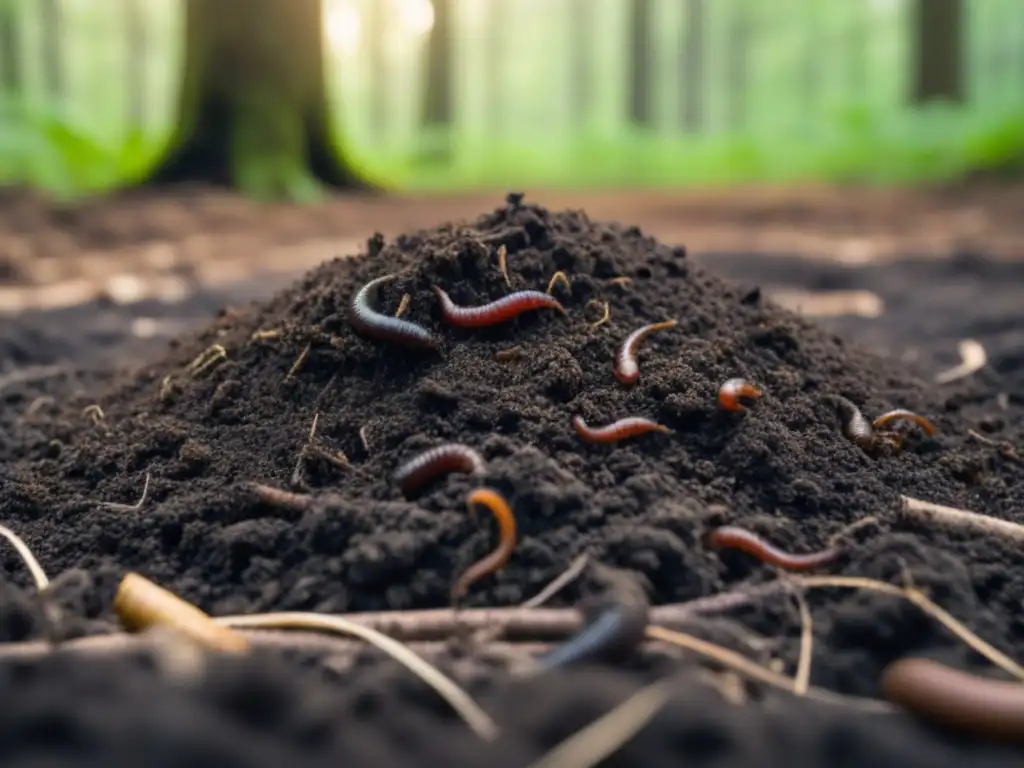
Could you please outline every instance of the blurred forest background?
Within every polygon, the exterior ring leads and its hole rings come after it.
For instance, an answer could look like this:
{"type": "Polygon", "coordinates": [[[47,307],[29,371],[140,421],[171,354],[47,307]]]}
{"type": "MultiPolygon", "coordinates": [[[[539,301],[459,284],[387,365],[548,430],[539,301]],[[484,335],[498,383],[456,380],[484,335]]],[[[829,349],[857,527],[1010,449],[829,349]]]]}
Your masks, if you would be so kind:
{"type": "Polygon", "coordinates": [[[1024,2],[1018,0],[513,0],[0,0],[0,185],[25,184],[69,196],[144,183],[196,178],[225,181],[259,197],[314,197],[325,183],[363,182],[399,190],[717,185],[738,182],[829,181],[883,183],[931,181],[1024,167],[1024,2]]]}

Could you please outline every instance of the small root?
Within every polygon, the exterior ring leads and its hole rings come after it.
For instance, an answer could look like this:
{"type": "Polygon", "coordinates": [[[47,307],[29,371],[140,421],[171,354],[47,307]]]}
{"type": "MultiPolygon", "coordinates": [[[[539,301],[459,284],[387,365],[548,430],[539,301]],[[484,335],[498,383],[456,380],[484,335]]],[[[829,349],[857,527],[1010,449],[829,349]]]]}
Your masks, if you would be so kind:
{"type": "Polygon", "coordinates": [[[794,693],[798,696],[806,696],[809,687],[813,654],[813,620],[805,597],[802,591],[798,589],[793,589],[793,596],[796,602],[801,621],[801,633],[800,650],[796,673],[794,679],[794,693]]]}
{"type": "Polygon", "coordinates": [[[411,296],[408,294],[403,294],[398,307],[394,315],[395,318],[401,318],[405,313],[407,311],[411,301],[411,296]]]}
{"type": "Polygon", "coordinates": [[[610,305],[608,301],[602,302],[593,298],[588,304],[587,307],[594,305],[602,307],[602,315],[599,320],[591,324],[591,329],[595,329],[610,321],[610,305]]]}
{"type": "Polygon", "coordinates": [[[197,379],[217,365],[227,359],[227,353],[225,348],[219,344],[213,344],[201,353],[187,366],[186,373],[190,378],[197,379]]]}
{"type": "Polygon", "coordinates": [[[972,429],[966,432],[971,438],[985,445],[996,448],[1000,456],[1014,463],[1024,463],[1024,461],[1017,451],[1016,447],[1006,441],[998,441],[987,437],[972,429]]]}
{"type": "Polygon", "coordinates": [[[983,368],[987,363],[987,354],[985,349],[978,341],[971,339],[963,339],[958,344],[958,351],[961,357],[961,364],[942,372],[935,377],[935,383],[941,385],[948,384],[969,377],[983,368]]]}
{"type": "Polygon", "coordinates": [[[231,628],[307,630],[354,636],[375,647],[409,670],[437,692],[481,739],[492,742],[499,734],[498,725],[462,688],[432,665],[400,642],[382,633],[339,616],[329,616],[311,613],[292,612],[249,616],[229,616],[216,619],[219,624],[231,628]]]}
{"type": "Polygon", "coordinates": [[[305,345],[305,346],[299,356],[293,364],[286,375],[286,380],[293,379],[297,374],[307,359],[311,349],[311,341],[305,345]]]}
{"type": "Polygon", "coordinates": [[[368,425],[364,425],[359,428],[358,434],[365,453],[369,455],[371,451],[368,435],[368,425]]]}
{"type": "Polygon", "coordinates": [[[0,535],[8,541],[22,559],[32,578],[38,591],[42,592],[48,588],[50,581],[37,559],[24,541],[10,529],[0,524],[0,535]]]}
{"type": "Polygon", "coordinates": [[[261,342],[279,339],[282,332],[278,329],[269,329],[267,330],[258,330],[251,335],[250,340],[256,342],[261,342]]]}
{"type": "Polygon", "coordinates": [[[1024,544],[1024,526],[1019,524],[966,510],[939,505],[902,495],[900,515],[905,519],[920,524],[957,531],[970,531],[981,534],[992,535],[1008,539],[1020,544],[1024,544]]]}
{"type": "Polygon", "coordinates": [[[880,524],[878,518],[874,516],[867,516],[856,521],[848,525],[830,537],[827,543],[828,548],[840,546],[842,540],[848,538],[861,529],[880,524]]]}
{"type": "Polygon", "coordinates": [[[576,557],[565,570],[536,595],[521,604],[520,608],[529,609],[541,607],[564,588],[579,578],[589,564],[590,559],[588,554],[584,553],[576,557]]]}
{"type": "Polygon", "coordinates": [[[143,491],[138,501],[132,505],[114,502],[95,502],[99,507],[116,511],[131,512],[139,511],[145,503],[148,497],[151,476],[148,471],[145,476],[143,491]]]}
{"type": "Polygon", "coordinates": [[[548,294],[552,294],[554,289],[555,285],[560,283],[564,285],[567,290],[571,291],[571,285],[569,279],[563,271],[556,271],[548,283],[546,291],[548,294]]]}
{"type": "Polygon", "coordinates": [[[601,764],[633,738],[662,711],[672,695],[673,689],[667,680],[660,680],[641,689],[612,710],[570,736],[540,758],[530,764],[527,768],[593,768],[601,764]]]}
{"type": "Polygon", "coordinates": [[[503,244],[497,248],[497,254],[499,269],[505,281],[507,286],[511,287],[511,281],[508,273],[507,260],[507,247],[503,244]]]}

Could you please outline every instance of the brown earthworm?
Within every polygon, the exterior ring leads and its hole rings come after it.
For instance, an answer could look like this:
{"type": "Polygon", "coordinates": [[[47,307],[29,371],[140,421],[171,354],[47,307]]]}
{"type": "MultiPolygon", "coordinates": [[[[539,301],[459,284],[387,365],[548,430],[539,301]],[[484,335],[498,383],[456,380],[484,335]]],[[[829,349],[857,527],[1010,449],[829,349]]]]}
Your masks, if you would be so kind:
{"type": "Polygon", "coordinates": [[[613,369],[615,377],[624,385],[631,385],[636,383],[639,377],[639,370],[636,358],[639,346],[647,337],[656,332],[673,328],[678,324],[674,319],[662,322],[646,325],[632,332],[625,340],[618,351],[613,369]]]}
{"type": "Polygon", "coordinates": [[[350,306],[350,323],[354,330],[361,335],[378,340],[393,342],[410,348],[421,349],[437,349],[441,343],[429,330],[415,323],[380,313],[372,306],[376,301],[381,285],[400,276],[397,274],[389,274],[375,279],[366,284],[357,292],[350,306]]]}
{"type": "Polygon", "coordinates": [[[649,419],[638,417],[630,417],[624,418],[602,427],[590,428],[579,415],[573,417],[572,423],[579,436],[585,441],[600,444],[610,444],[626,438],[652,432],[671,433],[668,428],[649,419]]]}
{"type": "Polygon", "coordinates": [[[838,547],[831,547],[817,552],[798,555],[785,552],[775,547],[748,530],[732,526],[725,526],[712,530],[706,537],[708,544],[717,548],[726,548],[737,549],[755,557],[764,563],[778,567],[788,571],[802,571],[811,570],[828,564],[836,560],[843,551],[838,547]]]}
{"type": "Polygon", "coordinates": [[[965,673],[927,659],[909,658],[895,661],[885,668],[882,674],[881,684],[886,698],[904,709],[937,726],[968,735],[1024,744],[1024,684],[985,678],[965,673]]]}
{"type": "Polygon", "coordinates": [[[761,397],[761,391],[748,381],[741,378],[732,378],[723,383],[718,391],[718,402],[723,409],[730,412],[742,412],[747,410],[741,401],[743,399],[757,399],[761,397]]]}
{"type": "Polygon", "coordinates": [[[508,503],[502,495],[492,489],[479,488],[472,491],[467,498],[467,509],[473,514],[475,504],[481,504],[489,509],[497,522],[499,530],[499,544],[495,550],[466,569],[456,580],[452,589],[452,598],[453,602],[464,596],[470,586],[478,580],[499,570],[509,561],[516,543],[516,521],[508,503]]]}
{"type": "Polygon", "coordinates": [[[400,466],[393,474],[393,480],[399,487],[404,495],[409,496],[442,475],[458,472],[469,474],[481,473],[485,466],[484,460],[477,451],[463,444],[451,443],[432,448],[414,457],[400,466]]]}
{"type": "Polygon", "coordinates": [[[874,429],[869,421],[863,415],[859,408],[846,398],[839,396],[833,398],[841,419],[842,434],[849,440],[867,451],[871,450],[875,445],[876,438],[874,429]]]}
{"type": "Polygon", "coordinates": [[[566,311],[559,301],[546,293],[532,290],[515,292],[498,300],[477,307],[461,307],[455,304],[446,292],[435,286],[434,290],[440,300],[443,317],[450,325],[467,329],[488,327],[506,322],[525,312],[542,308],[554,309],[565,315],[566,311]]]}
{"type": "Polygon", "coordinates": [[[909,410],[903,409],[894,409],[883,414],[875,419],[872,425],[874,429],[879,430],[884,428],[893,422],[898,421],[908,421],[913,423],[920,427],[928,436],[933,436],[937,430],[932,423],[923,417],[909,410]]]}

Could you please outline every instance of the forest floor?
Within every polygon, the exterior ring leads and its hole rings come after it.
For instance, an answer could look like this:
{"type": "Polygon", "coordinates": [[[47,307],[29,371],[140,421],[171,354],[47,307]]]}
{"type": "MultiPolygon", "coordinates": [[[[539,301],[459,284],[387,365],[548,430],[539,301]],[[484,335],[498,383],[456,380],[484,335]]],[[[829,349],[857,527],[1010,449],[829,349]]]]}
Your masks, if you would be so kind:
{"type": "MultiPolygon", "coordinates": [[[[604,766],[873,766],[1020,765],[1020,750],[934,730],[899,712],[874,712],[884,666],[903,656],[923,656],[989,675],[993,666],[904,598],[851,589],[764,588],[776,573],[743,553],[711,549],[707,533],[724,524],[746,527],[788,551],[813,551],[839,540],[842,554],[821,572],[915,586],[1010,658],[1024,659],[1024,559],[1018,543],[994,533],[945,529],[908,516],[902,496],[1024,521],[1024,317],[1024,188],[974,185],[919,193],[826,189],[703,195],[528,195],[521,204],[494,197],[430,200],[340,199],[309,209],[257,206],[202,188],[108,199],[66,209],[10,192],[0,211],[0,349],[0,522],[21,535],[53,582],[39,599],[20,556],[0,548],[0,758],[4,765],[263,765],[525,766],[656,679],[669,679],[666,703],[604,766]],[[469,587],[465,613],[432,630],[377,617],[464,687],[501,732],[484,740],[409,671],[351,643],[305,641],[283,653],[281,635],[268,635],[254,658],[212,658],[191,678],[162,651],[130,652],[113,637],[112,595],[127,570],[139,572],[216,616],[303,610],[323,614],[446,609],[452,579],[493,547],[489,523],[465,514],[466,495],[483,485],[510,501],[519,538],[508,565],[469,587]],[[623,601],[668,624],[788,677],[809,657],[812,689],[803,697],[739,677],[728,658],[701,665],[662,636],[613,659],[538,673],[534,653],[577,626],[572,606],[611,611],[623,601]],[[431,287],[439,284],[460,304],[482,304],[514,290],[544,290],[556,270],[569,282],[551,289],[568,314],[539,310],[497,327],[468,332],[445,325],[431,287]],[[420,353],[354,334],[347,304],[368,279],[396,271],[376,301],[390,314],[409,296],[404,317],[441,338],[441,352],[420,353]],[[487,463],[480,477],[455,474],[406,499],[389,479],[396,466],[425,449],[451,440],[473,446],[487,463]],[[908,429],[902,450],[869,455],[843,436],[840,397],[872,416],[907,407],[935,422],[934,437],[908,429]],[[590,564],[537,612],[484,641],[471,631],[482,607],[512,607],[534,596],[585,553],[590,564]],[[594,425],[641,415],[671,430],[604,447],[580,441],[569,421],[577,413],[594,425]],[[617,347],[632,329],[669,318],[678,322],[641,346],[639,383],[627,389],[611,373],[617,347]],[[715,405],[718,386],[740,375],[765,393],[746,413],[724,413],[715,405]],[[967,338],[981,343],[988,362],[968,377],[937,384],[967,338]],[[734,591],[745,596],[733,609],[663,608],[734,591]],[[201,373],[189,365],[212,348],[222,350],[201,373]],[[508,280],[498,269],[497,246],[508,247],[508,280]],[[795,606],[793,592],[806,596],[812,623],[795,606]],[[66,652],[47,653],[46,637],[68,643],[66,652]],[[274,498],[253,483],[299,494],[274,498]],[[801,631],[809,628],[813,649],[801,653],[801,631]]],[[[537,765],[589,766],[580,756],[537,765]]]]}

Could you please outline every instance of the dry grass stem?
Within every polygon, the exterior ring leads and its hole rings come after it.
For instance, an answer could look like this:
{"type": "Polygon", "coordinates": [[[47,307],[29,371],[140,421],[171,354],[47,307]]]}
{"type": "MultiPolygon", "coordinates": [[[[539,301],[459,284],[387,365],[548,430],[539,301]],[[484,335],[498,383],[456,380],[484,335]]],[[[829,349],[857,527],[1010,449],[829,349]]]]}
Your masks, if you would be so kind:
{"type": "Polygon", "coordinates": [[[221,362],[227,359],[227,353],[225,348],[219,344],[213,344],[197,356],[187,367],[187,373],[192,378],[199,378],[209,370],[221,362]]]}
{"type": "Polygon", "coordinates": [[[82,411],[82,417],[91,418],[96,426],[97,425],[105,420],[105,414],[102,408],[97,404],[92,404],[85,407],[82,411]]]}
{"type": "Polygon", "coordinates": [[[799,656],[796,673],[794,679],[794,692],[799,696],[805,696],[809,688],[813,655],[813,620],[805,597],[800,589],[794,588],[793,595],[799,612],[801,623],[801,635],[799,656]]]}
{"type": "Polygon", "coordinates": [[[250,483],[248,487],[257,497],[262,502],[275,507],[297,511],[305,511],[313,505],[313,497],[308,495],[295,493],[257,483],[250,483]]]}
{"type": "Polygon", "coordinates": [[[145,477],[143,490],[138,502],[132,505],[115,502],[95,502],[99,507],[117,511],[131,512],[140,510],[145,503],[148,497],[151,477],[148,471],[145,477]]]}
{"type": "Polygon", "coordinates": [[[286,375],[286,379],[291,379],[295,377],[307,359],[311,349],[311,342],[308,342],[305,346],[300,354],[291,367],[286,375]]]}
{"type": "Polygon", "coordinates": [[[1000,441],[989,438],[983,435],[975,430],[971,429],[966,432],[971,438],[985,445],[996,448],[1000,455],[1008,460],[1017,463],[1024,463],[1015,446],[1007,441],[1000,441]]]}
{"type": "Polygon", "coordinates": [[[856,521],[846,526],[828,539],[827,547],[835,547],[845,538],[864,528],[879,524],[878,518],[874,516],[867,516],[856,521]]]}
{"type": "Polygon", "coordinates": [[[1024,543],[1024,526],[1014,523],[971,511],[939,505],[902,495],[900,513],[904,520],[924,525],[958,531],[964,531],[997,536],[1011,540],[1017,543],[1024,543]]]}
{"type": "Polygon", "coordinates": [[[395,313],[395,318],[401,318],[408,309],[412,297],[408,294],[403,294],[398,307],[395,313]]]}
{"type": "Polygon", "coordinates": [[[546,291],[548,294],[552,294],[556,284],[560,283],[564,285],[567,290],[571,291],[571,285],[569,279],[563,271],[556,271],[548,283],[546,291]]]}
{"type": "Polygon", "coordinates": [[[660,680],[641,689],[615,708],[568,738],[537,760],[530,764],[529,768],[591,768],[597,766],[621,748],[644,728],[664,708],[671,696],[673,690],[667,681],[660,680]]]}
{"type": "Polygon", "coordinates": [[[948,384],[968,377],[980,370],[987,364],[987,354],[985,348],[977,341],[970,338],[959,341],[957,346],[961,359],[961,364],[940,373],[935,378],[935,383],[941,385],[948,384]]]}
{"type": "Polygon", "coordinates": [[[32,578],[38,591],[43,592],[49,585],[50,581],[32,551],[22,539],[10,529],[0,524],[0,533],[11,545],[22,559],[32,578]]]}
{"type": "Polygon", "coordinates": [[[594,304],[602,307],[602,315],[598,320],[591,324],[591,329],[595,329],[610,321],[610,306],[609,302],[601,302],[597,300],[591,300],[587,305],[594,304]]]}
{"type": "Polygon", "coordinates": [[[10,373],[0,376],[0,392],[9,386],[20,384],[35,383],[58,376],[70,370],[65,366],[61,365],[48,365],[44,366],[34,366],[16,369],[10,373]]]}
{"type": "Polygon", "coordinates": [[[530,609],[542,606],[563,589],[577,579],[583,573],[589,562],[589,556],[585,553],[575,558],[565,571],[558,576],[536,595],[523,603],[519,606],[524,609],[530,609]]]}
{"type": "Polygon", "coordinates": [[[229,616],[216,619],[219,624],[232,628],[267,629],[290,629],[311,630],[353,636],[372,645],[404,666],[445,699],[475,733],[485,740],[494,740],[500,731],[494,720],[457,684],[403,644],[384,634],[373,629],[339,616],[328,616],[311,613],[287,612],[250,616],[229,616]]]}
{"type": "MultiPolygon", "coordinates": [[[[688,634],[671,630],[651,624],[647,629],[647,636],[688,650],[722,665],[749,678],[796,695],[797,691],[793,680],[783,675],[761,666],[742,655],[728,649],[700,639],[688,634]]],[[[827,703],[854,707],[863,711],[888,713],[893,711],[893,707],[883,701],[843,695],[809,686],[804,695],[808,698],[827,703]]]]}
{"type": "Polygon", "coordinates": [[[259,330],[253,333],[251,337],[251,341],[259,342],[277,339],[281,334],[280,330],[276,329],[270,329],[266,330],[259,330]]]}
{"type": "Polygon", "coordinates": [[[805,588],[836,588],[863,589],[906,599],[941,624],[961,641],[1018,680],[1024,681],[1024,668],[997,649],[976,635],[961,622],[931,600],[921,591],[913,587],[900,587],[868,578],[851,576],[800,576],[792,578],[805,588]]]}
{"type": "Polygon", "coordinates": [[[511,283],[508,271],[507,262],[507,249],[505,245],[500,245],[497,250],[499,269],[505,281],[507,286],[511,287],[511,283]]]}

